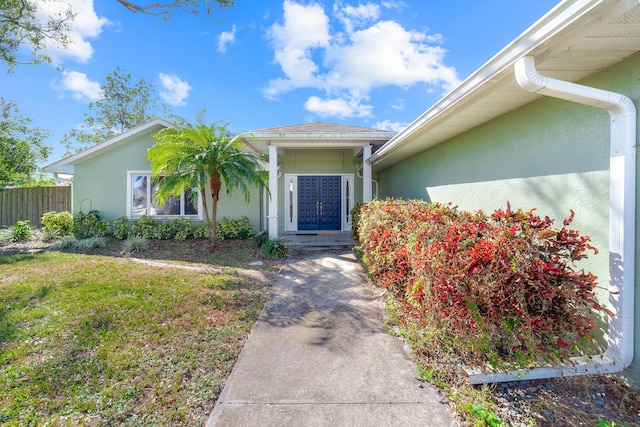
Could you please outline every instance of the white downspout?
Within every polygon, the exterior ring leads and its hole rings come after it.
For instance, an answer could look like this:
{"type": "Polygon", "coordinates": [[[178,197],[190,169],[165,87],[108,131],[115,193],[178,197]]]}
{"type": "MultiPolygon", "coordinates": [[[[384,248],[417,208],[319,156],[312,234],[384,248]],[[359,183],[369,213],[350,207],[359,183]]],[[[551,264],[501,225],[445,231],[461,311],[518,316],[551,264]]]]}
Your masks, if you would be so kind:
{"type": "Polygon", "coordinates": [[[610,113],[610,165],[609,282],[610,307],[615,314],[610,320],[607,338],[608,348],[604,354],[592,357],[571,358],[572,365],[565,366],[536,368],[529,371],[513,371],[492,375],[475,374],[472,383],[498,382],[522,379],[533,379],[601,373],[621,372],[633,362],[634,350],[634,306],[635,218],[636,144],[636,109],[632,101],[624,95],[543,76],[537,72],[533,57],[524,56],[515,63],[515,75],[519,85],[526,90],[544,95],[604,109],[610,113]]]}

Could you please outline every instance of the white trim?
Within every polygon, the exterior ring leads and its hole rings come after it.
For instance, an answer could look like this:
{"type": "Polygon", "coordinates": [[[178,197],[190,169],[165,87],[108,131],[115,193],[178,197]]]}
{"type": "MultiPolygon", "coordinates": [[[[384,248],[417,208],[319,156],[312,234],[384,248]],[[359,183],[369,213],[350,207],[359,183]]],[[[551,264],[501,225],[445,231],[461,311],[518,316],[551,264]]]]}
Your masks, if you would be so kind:
{"type": "Polygon", "coordinates": [[[368,161],[372,154],[372,145],[367,145],[363,147],[363,195],[362,199],[364,203],[370,202],[372,199],[372,166],[368,161]]]}
{"type": "Polygon", "coordinates": [[[290,232],[298,230],[298,202],[297,204],[298,196],[298,178],[299,174],[285,174],[284,187],[284,201],[285,223],[285,231],[290,232]],[[293,200],[291,200],[291,196],[290,187],[293,186],[293,200]]]}
{"type": "MultiPolygon", "coordinates": [[[[138,219],[142,216],[137,216],[133,215],[132,196],[132,176],[136,175],[141,176],[148,176],[146,193],[150,195],[152,191],[152,180],[151,178],[152,172],[148,170],[127,170],[126,195],[126,216],[130,219],[138,219]]],[[[203,220],[203,204],[202,199],[203,195],[198,191],[197,211],[198,211],[197,215],[184,215],[184,192],[180,196],[180,207],[181,213],[178,215],[146,215],[159,220],[179,218],[194,220],[203,220]]],[[[148,212],[151,205],[151,197],[147,197],[147,206],[146,211],[148,212]]]]}
{"type": "Polygon", "coordinates": [[[354,181],[354,174],[342,173],[298,173],[294,174],[284,174],[284,213],[285,217],[284,226],[286,232],[298,232],[298,176],[335,176],[341,178],[341,192],[340,196],[341,200],[340,209],[341,223],[341,227],[340,231],[351,231],[352,219],[350,213],[354,206],[355,202],[354,181]],[[347,181],[349,183],[351,195],[349,202],[349,210],[345,212],[344,207],[347,203],[345,190],[347,181]],[[291,198],[289,188],[291,183],[293,186],[293,201],[291,198]],[[292,207],[293,213],[290,212],[290,207],[292,207]]]}
{"type": "Polygon", "coordinates": [[[615,373],[624,370],[632,363],[634,355],[635,227],[636,140],[637,134],[636,107],[626,95],[555,79],[539,74],[533,57],[525,56],[516,63],[515,73],[519,85],[525,90],[560,99],[600,108],[610,112],[610,180],[609,235],[609,302],[616,315],[609,320],[609,329],[607,334],[608,348],[604,354],[590,357],[571,358],[569,364],[563,366],[541,367],[528,371],[516,370],[492,374],[468,372],[471,384],[560,377],[601,373],[615,373]]]}
{"type": "MultiPolygon", "coordinates": [[[[373,166],[380,168],[394,164],[410,156],[410,152],[402,153],[400,148],[413,143],[414,139],[447,121],[447,126],[454,126],[461,134],[478,124],[466,128],[466,123],[455,122],[455,118],[485,97],[485,92],[498,85],[504,86],[513,79],[513,68],[516,61],[523,56],[540,56],[546,59],[555,52],[568,49],[571,41],[568,36],[580,36],[574,29],[594,31],[609,24],[608,18],[625,12],[638,5],[638,0],[623,0],[619,1],[601,0],[564,0],[546,14],[451,91],[438,101],[374,153],[368,161],[373,166]]],[[[449,133],[443,138],[435,138],[429,142],[421,141],[419,150],[424,150],[452,137],[449,133]]],[[[504,110],[486,118],[485,123],[508,111],[504,110]]],[[[505,105],[513,104],[516,99],[505,100],[505,105]]],[[[523,105],[532,101],[526,98],[522,98],[523,105]]],[[[571,61],[572,56],[567,54],[567,61],[571,61]]],[[[437,131],[433,135],[445,134],[437,131]]]]}
{"type": "Polygon", "coordinates": [[[268,147],[269,153],[269,187],[270,195],[268,215],[268,234],[270,239],[275,239],[279,237],[278,222],[278,150],[276,146],[271,145],[268,147]]]}
{"type": "Polygon", "coordinates": [[[140,134],[151,130],[156,127],[161,129],[171,127],[170,123],[161,119],[155,119],[138,126],[137,126],[107,140],[94,145],[84,150],[56,162],[43,167],[42,170],[49,173],[63,173],[74,174],[74,165],[91,158],[120,145],[130,140],[140,134]]]}
{"type": "Polygon", "coordinates": [[[352,221],[351,212],[354,206],[355,200],[354,174],[343,174],[341,181],[341,205],[342,231],[351,231],[352,227],[352,221]],[[345,211],[345,205],[347,205],[347,187],[349,190],[349,196],[348,205],[345,211]]]}

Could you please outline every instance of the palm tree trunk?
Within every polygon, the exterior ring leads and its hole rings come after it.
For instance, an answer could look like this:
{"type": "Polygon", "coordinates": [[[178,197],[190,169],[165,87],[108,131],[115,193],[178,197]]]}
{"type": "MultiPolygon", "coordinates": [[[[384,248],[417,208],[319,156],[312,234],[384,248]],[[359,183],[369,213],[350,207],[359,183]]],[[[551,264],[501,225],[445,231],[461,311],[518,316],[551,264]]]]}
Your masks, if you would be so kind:
{"type": "Polygon", "coordinates": [[[202,200],[203,206],[204,224],[207,229],[210,230],[210,219],[207,201],[206,198],[205,188],[204,186],[199,189],[202,200]]]}
{"type": "Polygon", "coordinates": [[[219,175],[212,175],[210,178],[210,190],[212,198],[212,220],[210,226],[210,232],[211,246],[215,246],[216,235],[217,227],[217,205],[219,200],[219,196],[221,187],[221,179],[219,175]]]}

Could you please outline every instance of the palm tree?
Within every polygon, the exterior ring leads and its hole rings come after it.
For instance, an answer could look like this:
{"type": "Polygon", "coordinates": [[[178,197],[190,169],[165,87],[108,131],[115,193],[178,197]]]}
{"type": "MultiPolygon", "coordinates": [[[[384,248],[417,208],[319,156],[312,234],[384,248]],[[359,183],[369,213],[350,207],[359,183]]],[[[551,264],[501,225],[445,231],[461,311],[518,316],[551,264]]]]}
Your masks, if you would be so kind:
{"type": "MultiPolygon", "coordinates": [[[[205,221],[209,228],[211,244],[215,243],[217,225],[216,221],[217,209],[221,188],[224,182],[228,194],[237,189],[241,190],[247,202],[249,201],[251,188],[257,186],[266,187],[266,173],[262,167],[263,157],[254,151],[244,151],[241,136],[234,136],[228,129],[226,123],[219,122],[209,125],[200,124],[196,125],[189,124],[164,129],[154,136],[156,144],[147,151],[147,159],[151,162],[152,178],[160,179],[157,197],[162,204],[169,197],[178,196],[190,189],[197,189],[202,198],[205,221]],[[212,202],[211,217],[209,214],[205,192],[208,184],[212,202]]],[[[197,192],[191,192],[192,200],[197,200],[197,192]]]]}

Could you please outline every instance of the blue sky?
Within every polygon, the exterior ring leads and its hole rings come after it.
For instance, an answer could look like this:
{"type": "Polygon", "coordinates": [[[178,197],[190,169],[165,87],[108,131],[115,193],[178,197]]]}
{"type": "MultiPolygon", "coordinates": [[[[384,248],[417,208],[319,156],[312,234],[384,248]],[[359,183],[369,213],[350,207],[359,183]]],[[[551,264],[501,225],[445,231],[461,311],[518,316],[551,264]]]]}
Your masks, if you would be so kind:
{"type": "Polygon", "coordinates": [[[173,113],[194,121],[198,112],[206,108],[206,121],[229,121],[231,130],[238,132],[313,121],[325,121],[394,130],[408,124],[556,5],[558,0],[500,0],[478,1],[406,0],[338,1],[266,0],[258,1],[236,0],[236,7],[204,17],[178,13],[166,22],[161,18],[131,13],[114,0],[46,0],[46,7],[55,8],[57,3],[71,3],[77,13],[70,36],[73,42],[66,50],[51,49],[55,64],[35,66],[20,65],[10,74],[0,74],[0,95],[16,102],[22,113],[33,119],[33,124],[50,130],[53,136],[46,143],[55,149],[48,163],[60,158],[65,150],[59,142],[63,135],[81,123],[89,102],[100,98],[99,84],[118,66],[154,85],[161,100],[171,107],[173,113]]]}

